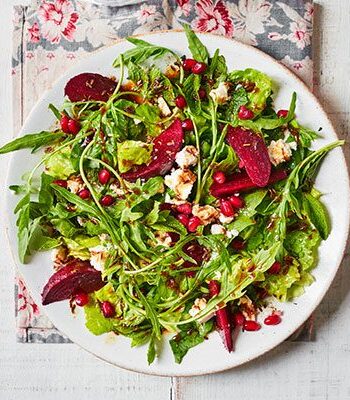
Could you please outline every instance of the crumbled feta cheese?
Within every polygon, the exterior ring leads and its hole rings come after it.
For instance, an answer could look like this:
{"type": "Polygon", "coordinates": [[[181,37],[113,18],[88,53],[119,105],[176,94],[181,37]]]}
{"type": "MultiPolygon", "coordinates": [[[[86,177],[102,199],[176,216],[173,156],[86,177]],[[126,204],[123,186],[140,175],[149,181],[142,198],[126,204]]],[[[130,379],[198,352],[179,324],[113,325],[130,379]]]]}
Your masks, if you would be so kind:
{"type": "Polygon", "coordinates": [[[195,146],[191,145],[187,145],[189,146],[186,146],[179,152],[176,155],[175,161],[179,166],[181,168],[187,168],[196,164],[198,159],[198,151],[195,146]]]}
{"type": "Polygon", "coordinates": [[[166,117],[167,116],[171,115],[171,111],[168,105],[164,99],[164,98],[160,96],[157,100],[159,109],[160,109],[162,115],[166,117]]]}
{"type": "Polygon", "coordinates": [[[104,266],[107,256],[106,248],[102,245],[98,245],[89,249],[90,253],[90,263],[96,270],[101,271],[104,269],[104,266]]]}
{"type": "Polygon", "coordinates": [[[77,217],[77,221],[80,226],[84,226],[87,221],[86,219],[79,216],[77,217]]]}
{"type": "Polygon", "coordinates": [[[169,234],[169,233],[162,231],[156,231],[155,234],[156,244],[161,246],[170,247],[171,243],[172,245],[172,240],[170,235],[169,234]]]}
{"type": "Polygon", "coordinates": [[[193,305],[189,311],[189,314],[193,317],[194,317],[206,308],[207,302],[205,298],[196,298],[193,305]]]}
{"type": "Polygon", "coordinates": [[[125,190],[121,188],[120,187],[120,186],[115,183],[113,183],[110,185],[110,189],[118,196],[122,196],[125,195],[125,190]]]}
{"type": "Polygon", "coordinates": [[[170,189],[174,191],[177,197],[182,200],[186,200],[190,194],[194,183],[196,180],[196,176],[189,170],[177,169],[172,171],[170,175],[166,175],[164,179],[164,184],[170,188],[170,189]]]}
{"type": "Polygon", "coordinates": [[[282,139],[275,141],[273,139],[268,147],[268,152],[271,163],[275,166],[279,165],[279,164],[289,160],[291,158],[292,154],[292,150],[290,144],[291,143],[287,143],[282,139]]]}
{"type": "Polygon", "coordinates": [[[75,194],[77,194],[84,186],[84,184],[81,178],[79,177],[72,176],[71,178],[67,180],[67,189],[71,192],[75,194]]]}
{"type": "Polygon", "coordinates": [[[223,225],[217,224],[213,224],[211,227],[211,234],[221,234],[225,235],[230,239],[235,237],[239,235],[239,233],[237,230],[233,229],[229,230],[224,227],[223,225]]]}
{"type": "Polygon", "coordinates": [[[239,231],[235,229],[230,229],[232,230],[227,230],[226,232],[226,236],[231,239],[232,238],[234,238],[238,236],[239,235],[239,231]]]}
{"type": "Polygon", "coordinates": [[[209,93],[209,95],[213,100],[215,102],[218,104],[223,104],[229,100],[230,96],[228,95],[228,91],[230,86],[228,82],[220,82],[217,88],[216,89],[212,89],[209,93]]]}
{"type": "Polygon", "coordinates": [[[225,235],[226,235],[226,230],[224,226],[220,224],[215,224],[211,225],[211,234],[216,235],[220,234],[225,235]]]}
{"type": "Polygon", "coordinates": [[[223,224],[228,224],[232,222],[234,218],[233,216],[231,217],[225,216],[224,214],[220,213],[219,217],[219,221],[223,224]]]}
{"type": "Polygon", "coordinates": [[[193,206],[192,210],[192,214],[200,219],[202,225],[208,225],[219,217],[219,211],[215,208],[212,206],[208,205],[200,206],[196,204],[196,205],[193,206]]]}

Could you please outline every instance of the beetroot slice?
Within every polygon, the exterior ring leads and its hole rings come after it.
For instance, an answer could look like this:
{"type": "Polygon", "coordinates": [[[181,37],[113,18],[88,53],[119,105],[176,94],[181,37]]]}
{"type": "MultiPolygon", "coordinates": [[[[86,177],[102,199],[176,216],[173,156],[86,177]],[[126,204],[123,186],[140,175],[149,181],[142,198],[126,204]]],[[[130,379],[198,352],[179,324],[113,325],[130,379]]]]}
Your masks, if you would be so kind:
{"type": "Polygon", "coordinates": [[[253,131],[240,127],[234,127],[229,126],[226,138],[227,142],[232,146],[242,163],[243,162],[248,175],[254,184],[259,187],[263,187],[267,185],[271,171],[271,164],[266,145],[262,137],[253,131]]]}
{"type": "MultiPolygon", "coordinates": [[[[231,322],[230,313],[227,306],[216,311],[216,325],[221,337],[225,347],[229,351],[227,352],[232,352],[233,350],[232,327],[231,322]]],[[[218,281],[212,280],[208,284],[210,297],[217,296],[220,292],[220,285],[218,281]]]]}
{"type": "Polygon", "coordinates": [[[139,178],[144,179],[166,174],[170,170],[174,163],[176,154],[180,149],[182,145],[184,137],[180,119],[176,119],[170,126],[157,137],[153,140],[153,150],[151,156],[151,162],[147,165],[143,165],[137,166],[135,170],[133,171],[122,174],[123,178],[128,181],[134,181],[139,178]]]}
{"type": "Polygon", "coordinates": [[[117,83],[113,80],[99,74],[93,73],[82,73],[75,76],[69,80],[65,87],[64,92],[70,101],[74,102],[94,100],[95,101],[107,101],[116,88],[117,83]]]}
{"type": "MultiPolygon", "coordinates": [[[[222,184],[215,183],[210,186],[210,192],[214,197],[219,198],[226,197],[232,195],[236,193],[249,191],[257,188],[257,185],[253,183],[247,173],[243,171],[244,172],[236,173],[230,175],[228,181],[222,184]]],[[[271,185],[279,181],[283,180],[287,178],[288,174],[285,170],[281,169],[282,170],[272,170],[267,185],[271,185]]]]}
{"type": "Polygon", "coordinates": [[[55,302],[68,299],[79,290],[82,290],[87,293],[93,292],[103,287],[106,283],[102,281],[101,272],[94,269],[88,261],[73,260],[52,275],[42,291],[42,304],[45,305],[55,302]]]}

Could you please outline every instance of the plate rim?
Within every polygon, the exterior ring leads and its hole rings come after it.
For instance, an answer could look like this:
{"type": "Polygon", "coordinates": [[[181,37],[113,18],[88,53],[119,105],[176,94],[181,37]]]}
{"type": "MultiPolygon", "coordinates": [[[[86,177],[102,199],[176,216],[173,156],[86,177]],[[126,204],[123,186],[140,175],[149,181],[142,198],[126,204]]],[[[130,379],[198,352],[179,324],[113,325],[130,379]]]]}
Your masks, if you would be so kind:
{"type": "MultiPolygon", "coordinates": [[[[139,373],[143,373],[147,375],[165,377],[190,377],[214,374],[237,368],[255,359],[259,359],[267,353],[281,345],[287,338],[298,330],[316,310],[328,292],[343,261],[350,236],[350,206],[347,209],[347,228],[345,234],[344,244],[338,253],[339,257],[339,261],[330,276],[330,282],[321,292],[317,300],[305,319],[301,322],[290,332],[278,344],[267,347],[256,356],[249,357],[231,366],[226,366],[209,371],[203,372],[186,373],[182,374],[181,372],[174,374],[146,370],[142,367],[135,369],[118,364],[97,354],[83,345],[72,340],[66,333],[64,329],[59,328],[59,331],[69,338],[72,342],[98,359],[103,361],[113,366],[132,372],[139,373]]],[[[286,74],[290,76],[298,82],[319,107],[323,112],[325,118],[339,141],[339,135],[333,123],[325,109],[318,98],[303,80],[280,61],[256,47],[242,42],[234,38],[230,38],[219,34],[208,32],[195,32],[200,36],[208,36],[217,39],[236,43],[238,45],[255,52],[261,57],[272,62],[282,68],[286,74]]],[[[111,44],[104,46],[85,55],[80,59],[78,63],[70,67],[51,82],[51,84],[42,94],[35,103],[25,119],[21,128],[13,138],[21,137],[24,133],[24,128],[29,120],[36,111],[39,105],[58,82],[72,70],[91,57],[95,56],[96,54],[123,42],[127,42],[126,38],[118,38],[111,44]]],[[[5,233],[9,249],[15,272],[20,275],[24,282],[26,281],[20,269],[9,235],[9,230],[11,226],[8,212],[6,212],[5,229],[5,233]]],[[[167,33],[185,33],[183,29],[178,28],[174,29],[169,29],[153,31],[130,36],[128,37],[142,37],[162,34],[167,33]]],[[[346,167],[347,187],[348,198],[350,201],[350,170],[347,164],[343,148],[340,148],[342,159],[346,167]]],[[[11,154],[4,184],[8,185],[10,174],[10,167],[15,154],[11,154]]],[[[8,194],[5,198],[5,210],[8,211],[10,207],[8,194]]],[[[40,304],[37,306],[47,315],[44,307],[40,304]]],[[[32,293],[31,287],[27,287],[30,294],[32,293]]],[[[51,316],[47,318],[51,321],[51,316]]]]}

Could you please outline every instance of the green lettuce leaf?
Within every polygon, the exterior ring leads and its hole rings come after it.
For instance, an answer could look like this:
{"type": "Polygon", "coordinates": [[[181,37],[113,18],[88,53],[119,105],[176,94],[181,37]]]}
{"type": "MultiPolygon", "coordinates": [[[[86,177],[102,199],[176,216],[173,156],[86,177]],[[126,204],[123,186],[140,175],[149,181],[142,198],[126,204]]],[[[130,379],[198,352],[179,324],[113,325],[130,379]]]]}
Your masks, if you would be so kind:
{"type": "Polygon", "coordinates": [[[118,144],[118,162],[119,172],[123,173],[128,171],[135,165],[147,164],[151,159],[151,154],[153,146],[152,144],[148,144],[140,141],[127,140],[118,144]]]}
{"type": "Polygon", "coordinates": [[[293,256],[297,258],[300,264],[303,271],[308,271],[314,267],[316,263],[317,259],[317,249],[321,240],[319,233],[315,230],[311,230],[304,231],[295,231],[288,233],[285,240],[284,245],[287,251],[293,256]]]}
{"type": "Polygon", "coordinates": [[[229,79],[235,83],[242,82],[250,82],[255,84],[255,89],[247,93],[249,101],[248,107],[257,114],[261,112],[265,108],[267,99],[271,95],[272,91],[272,81],[268,76],[263,73],[259,71],[254,69],[248,68],[248,69],[234,71],[229,74],[229,79]]]}
{"type": "Polygon", "coordinates": [[[46,171],[47,174],[55,178],[66,179],[75,172],[75,170],[72,165],[70,157],[71,155],[71,151],[68,146],[58,152],[53,154],[49,157],[45,163],[46,171]]]}
{"type": "Polygon", "coordinates": [[[289,300],[288,293],[289,289],[297,282],[300,280],[301,276],[299,270],[299,264],[297,260],[293,259],[293,263],[289,267],[288,272],[286,273],[275,275],[269,274],[265,274],[266,279],[261,285],[269,294],[275,296],[279,301],[285,301],[289,300]]]}

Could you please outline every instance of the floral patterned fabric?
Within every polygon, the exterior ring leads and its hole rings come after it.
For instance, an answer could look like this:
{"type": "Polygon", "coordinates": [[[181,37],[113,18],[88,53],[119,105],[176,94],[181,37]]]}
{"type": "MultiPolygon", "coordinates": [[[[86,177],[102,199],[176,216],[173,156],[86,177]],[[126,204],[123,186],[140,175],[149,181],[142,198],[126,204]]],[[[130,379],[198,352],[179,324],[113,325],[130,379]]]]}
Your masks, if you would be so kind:
{"type": "MultiPolygon", "coordinates": [[[[14,132],[18,132],[25,118],[42,93],[51,87],[53,81],[68,68],[88,53],[104,46],[113,44],[116,40],[127,36],[160,30],[181,28],[182,23],[189,23],[195,31],[210,32],[234,38],[248,44],[256,46],[280,61],[301,77],[308,85],[312,86],[312,54],[311,49],[313,10],[312,1],[302,0],[162,0],[115,0],[110,2],[113,6],[98,6],[82,0],[33,0],[30,6],[16,6],[14,14],[13,49],[13,81],[15,118],[14,123],[14,132]]],[[[20,342],[64,343],[70,341],[56,330],[30,297],[23,281],[19,276],[16,282],[16,295],[17,337],[20,342]]],[[[311,321],[297,335],[300,340],[311,340],[311,321]]]]}

